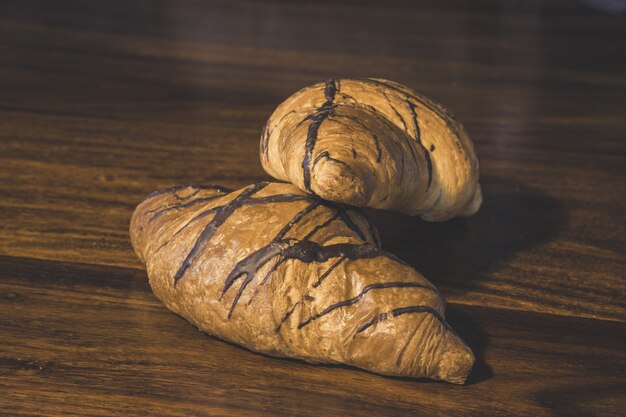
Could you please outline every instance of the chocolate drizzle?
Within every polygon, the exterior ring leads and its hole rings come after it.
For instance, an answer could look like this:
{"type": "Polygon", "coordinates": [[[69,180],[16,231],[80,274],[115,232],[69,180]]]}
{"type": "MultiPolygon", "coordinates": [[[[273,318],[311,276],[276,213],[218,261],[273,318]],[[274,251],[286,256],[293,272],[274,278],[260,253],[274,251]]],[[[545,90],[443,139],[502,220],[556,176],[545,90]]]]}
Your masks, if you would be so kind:
{"type": "Polygon", "coordinates": [[[206,225],[191,250],[174,277],[174,286],[182,278],[185,272],[190,265],[197,254],[202,251],[208,241],[209,241],[216,231],[234,212],[238,208],[243,204],[246,198],[254,194],[267,186],[268,182],[262,182],[250,186],[245,189],[235,198],[217,210],[215,215],[211,221],[206,225]]]}
{"type": "Polygon", "coordinates": [[[313,162],[313,166],[314,166],[323,158],[345,166],[349,169],[351,170],[351,167],[346,163],[345,162],[332,157],[330,155],[328,151],[324,151],[315,157],[315,158],[313,162]]]}
{"type": "Polygon", "coordinates": [[[314,200],[312,203],[299,212],[283,227],[272,241],[275,242],[279,240],[284,238],[285,234],[298,222],[307,214],[317,208],[320,204],[320,200],[314,200]]]}
{"type": "Polygon", "coordinates": [[[405,120],[393,104],[392,104],[390,99],[388,95],[382,90],[380,92],[382,93],[389,105],[401,122],[405,131],[409,130],[408,129],[405,120]]]}
{"type": "Polygon", "coordinates": [[[323,223],[316,226],[301,240],[308,240],[313,236],[320,230],[327,226],[335,220],[340,217],[340,213],[339,211],[336,213],[331,217],[323,223]]]}
{"type": "Polygon", "coordinates": [[[421,133],[414,104],[407,98],[406,103],[412,116],[412,120],[414,132],[415,140],[422,150],[427,164],[428,177],[427,190],[430,186],[432,181],[432,163],[429,151],[423,144],[421,138],[421,133]]]}
{"type": "MultiPolygon", "coordinates": [[[[279,323],[275,328],[275,332],[277,333],[279,332],[281,327],[289,318],[294,311],[297,306],[302,302],[298,301],[288,310],[279,323]]],[[[305,298],[307,297],[306,295],[305,298]]]]}
{"type": "Polygon", "coordinates": [[[408,307],[403,307],[394,309],[389,312],[383,313],[374,317],[370,320],[358,328],[355,334],[362,333],[370,327],[380,322],[388,319],[390,314],[393,318],[399,316],[403,314],[416,313],[426,313],[431,314],[449,330],[449,327],[439,312],[433,308],[426,306],[410,306],[408,307]]]}
{"type": "Polygon", "coordinates": [[[310,178],[311,159],[317,138],[319,128],[325,119],[333,115],[335,111],[334,104],[333,104],[337,88],[334,80],[330,79],[326,81],[325,86],[324,93],[326,100],[316,112],[311,115],[306,117],[304,120],[311,120],[308,130],[305,145],[305,154],[302,162],[304,186],[307,191],[311,193],[310,178]]]}
{"type": "MultiPolygon", "coordinates": [[[[295,215],[281,230],[272,241],[272,244],[283,238],[290,229],[307,214],[316,208],[319,207],[322,200],[315,200],[312,204],[308,206],[295,215]]],[[[271,275],[286,259],[279,255],[279,260],[275,263],[260,282],[257,287],[254,293],[250,298],[247,304],[248,306],[257,293],[258,293],[260,286],[264,285],[271,275]]],[[[337,214],[322,224],[317,226],[305,236],[302,240],[310,239],[317,231],[327,226],[338,217],[337,214]]]]}
{"type": "Polygon", "coordinates": [[[224,196],[224,194],[218,194],[211,196],[198,198],[185,203],[177,204],[170,205],[165,207],[161,207],[151,210],[145,212],[146,216],[147,215],[153,214],[148,221],[150,222],[153,221],[169,211],[174,210],[179,210],[196,205],[202,203],[210,201],[224,196]]]}
{"type": "Polygon", "coordinates": [[[315,288],[319,286],[330,274],[330,273],[346,259],[343,255],[338,260],[333,263],[318,279],[315,283],[312,284],[312,287],[315,288]]]}
{"type": "MultiPolygon", "coordinates": [[[[324,272],[312,286],[314,288],[318,287],[330,274],[333,270],[343,262],[346,258],[342,256],[337,261],[333,262],[329,268],[324,272]]],[[[288,319],[295,309],[297,305],[301,304],[301,301],[298,301],[291,307],[283,317],[275,329],[276,332],[278,332],[283,323],[288,319]]],[[[310,301],[315,300],[307,292],[302,298],[310,301]]]]}
{"type": "Polygon", "coordinates": [[[255,278],[259,270],[275,257],[280,256],[282,260],[294,259],[304,263],[316,262],[321,263],[336,257],[341,257],[353,260],[371,258],[386,255],[383,251],[369,244],[363,244],[359,245],[346,243],[342,243],[325,246],[307,240],[283,239],[271,243],[254,252],[239,262],[226,278],[221,297],[229,290],[237,279],[246,275],[237,292],[229,310],[228,317],[230,318],[234,309],[247,285],[255,278]]]}
{"type": "MultiPolygon", "coordinates": [[[[274,243],[284,238],[287,232],[307,214],[314,210],[321,205],[319,200],[315,200],[315,201],[296,214],[279,232],[271,242],[274,243]]],[[[264,278],[260,282],[257,287],[254,294],[249,299],[248,306],[259,290],[259,287],[267,281],[271,275],[285,260],[284,258],[280,257],[279,258],[266,274],[264,278]]]]}
{"type": "Polygon", "coordinates": [[[222,193],[229,193],[233,191],[233,190],[221,186],[213,185],[199,185],[193,184],[191,185],[176,186],[155,191],[148,195],[143,201],[146,201],[160,195],[170,193],[178,200],[187,199],[192,197],[196,195],[199,191],[204,190],[214,190],[218,191],[222,193]],[[193,188],[195,191],[191,195],[184,197],[180,197],[177,193],[177,191],[185,189],[186,188],[193,188]]]}
{"type": "Polygon", "coordinates": [[[366,237],[360,228],[354,222],[344,207],[336,204],[334,205],[330,204],[330,206],[339,211],[339,217],[345,225],[351,229],[352,231],[356,233],[361,240],[367,241],[366,237]]]}
{"type": "Polygon", "coordinates": [[[378,235],[377,231],[374,225],[367,215],[365,213],[363,209],[358,207],[353,207],[352,209],[358,212],[366,221],[368,225],[369,231],[369,233],[376,247],[380,247],[381,246],[380,239],[378,235]]]}
{"type": "Polygon", "coordinates": [[[331,305],[319,312],[307,318],[298,325],[298,330],[309,324],[313,321],[339,308],[350,306],[359,302],[370,290],[393,288],[417,288],[426,289],[435,293],[435,294],[439,294],[437,290],[432,287],[415,282],[388,282],[384,283],[378,283],[369,285],[363,288],[363,290],[356,296],[331,305]]]}

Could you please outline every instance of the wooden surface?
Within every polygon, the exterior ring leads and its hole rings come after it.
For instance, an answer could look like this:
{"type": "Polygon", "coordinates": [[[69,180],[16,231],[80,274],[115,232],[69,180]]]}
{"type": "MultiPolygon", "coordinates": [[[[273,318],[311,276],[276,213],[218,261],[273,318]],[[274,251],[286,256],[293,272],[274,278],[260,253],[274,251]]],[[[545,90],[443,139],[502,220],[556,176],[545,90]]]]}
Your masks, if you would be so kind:
{"type": "Polygon", "coordinates": [[[390,2],[112,1],[108,2],[0,0],[0,415],[482,415],[625,415],[626,388],[626,20],[573,1],[390,2]],[[449,106],[470,132],[480,158],[485,205],[476,217],[434,224],[391,213],[372,213],[386,248],[414,265],[449,297],[448,319],[478,355],[478,361],[467,386],[387,378],[348,368],[316,366],[265,357],[208,337],[161,306],[151,293],[142,266],[131,250],[127,229],[132,208],[147,194],[160,187],[189,183],[213,183],[237,188],[266,178],[257,155],[261,127],[275,106],[295,90],[327,77],[382,77],[399,81],[449,106]]]}

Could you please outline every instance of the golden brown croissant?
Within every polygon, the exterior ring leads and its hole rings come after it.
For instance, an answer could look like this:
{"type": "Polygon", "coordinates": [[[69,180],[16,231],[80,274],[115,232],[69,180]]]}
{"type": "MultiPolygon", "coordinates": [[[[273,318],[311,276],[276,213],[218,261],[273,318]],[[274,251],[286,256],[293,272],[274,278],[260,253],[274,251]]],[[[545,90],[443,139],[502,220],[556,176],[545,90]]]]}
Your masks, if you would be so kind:
{"type": "Polygon", "coordinates": [[[300,189],[314,193],[327,200],[358,206],[398,210],[430,220],[437,221],[474,214],[479,208],[482,201],[479,183],[479,164],[472,144],[463,127],[443,107],[399,84],[387,80],[373,79],[350,80],[342,79],[317,84],[298,91],[281,104],[270,117],[263,130],[260,149],[262,165],[272,177],[296,184],[300,189]]]}
{"type": "Polygon", "coordinates": [[[209,334],[270,355],[298,358],[314,363],[343,363],[387,375],[433,378],[463,384],[473,364],[473,354],[444,320],[445,300],[432,284],[404,262],[380,249],[376,229],[357,209],[344,207],[303,192],[291,184],[275,183],[258,183],[233,192],[217,187],[179,187],[154,193],[138,206],[133,215],[130,229],[133,246],[146,265],[151,286],[155,294],[166,306],[209,334]]]}

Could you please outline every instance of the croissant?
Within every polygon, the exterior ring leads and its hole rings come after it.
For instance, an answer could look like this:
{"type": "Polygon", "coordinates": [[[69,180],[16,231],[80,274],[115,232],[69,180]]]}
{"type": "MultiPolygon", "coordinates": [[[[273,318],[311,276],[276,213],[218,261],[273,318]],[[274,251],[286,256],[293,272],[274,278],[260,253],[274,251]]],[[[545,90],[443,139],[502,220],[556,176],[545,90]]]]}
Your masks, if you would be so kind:
{"type": "Polygon", "coordinates": [[[266,172],[277,179],[293,183],[302,190],[316,194],[324,199],[351,205],[402,211],[432,221],[441,221],[457,216],[470,216],[478,210],[482,201],[479,179],[479,166],[473,145],[463,127],[441,106],[400,84],[381,79],[331,80],[301,89],[279,105],[266,123],[261,137],[260,150],[261,162],[266,172]]]}
{"type": "Polygon", "coordinates": [[[150,284],[156,296],[170,309],[211,335],[269,355],[297,358],[313,363],[336,363],[349,365],[386,375],[430,378],[456,383],[464,383],[474,361],[472,352],[444,320],[445,300],[431,283],[400,259],[381,250],[376,229],[359,210],[325,201],[290,184],[263,182],[234,191],[212,186],[186,186],[159,191],[151,195],[137,207],[132,217],[130,230],[133,247],[147,267],[150,284]]]}

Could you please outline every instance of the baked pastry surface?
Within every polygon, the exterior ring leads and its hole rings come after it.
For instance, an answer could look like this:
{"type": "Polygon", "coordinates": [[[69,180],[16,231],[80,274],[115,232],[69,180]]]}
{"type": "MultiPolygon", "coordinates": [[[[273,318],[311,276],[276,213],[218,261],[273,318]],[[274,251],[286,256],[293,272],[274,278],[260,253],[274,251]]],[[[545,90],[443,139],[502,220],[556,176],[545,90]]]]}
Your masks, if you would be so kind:
{"type": "Polygon", "coordinates": [[[341,363],[388,375],[431,378],[462,384],[473,365],[474,355],[444,320],[445,299],[431,283],[403,261],[381,250],[376,229],[359,210],[328,202],[285,183],[257,183],[236,191],[210,186],[177,187],[153,193],[137,207],[132,217],[130,230],[133,247],[147,267],[150,284],[156,296],[169,308],[207,333],[269,355],[297,358],[314,363],[341,363]]]}
{"type": "Polygon", "coordinates": [[[472,142],[461,124],[442,106],[406,87],[394,82],[380,79],[339,79],[317,84],[298,91],[278,106],[265,125],[261,138],[260,149],[261,162],[267,173],[277,179],[295,184],[302,190],[319,195],[324,199],[351,205],[402,211],[432,221],[441,221],[457,216],[470,216],[479,209],[482,199],[479,183],[479,166],[472,142]]]}

